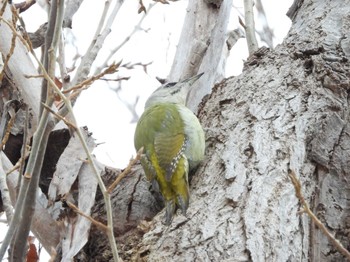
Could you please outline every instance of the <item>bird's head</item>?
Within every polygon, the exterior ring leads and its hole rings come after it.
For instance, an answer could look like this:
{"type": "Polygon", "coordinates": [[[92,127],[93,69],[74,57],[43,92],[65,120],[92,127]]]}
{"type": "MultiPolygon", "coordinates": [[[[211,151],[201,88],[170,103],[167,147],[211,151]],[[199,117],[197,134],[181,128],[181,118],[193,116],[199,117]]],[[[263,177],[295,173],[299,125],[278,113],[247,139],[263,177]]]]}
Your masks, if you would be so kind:
{"type": "Polygon", "coordinates": [[[158,103],[168,103],[181,104],[185,105],[187,97],[190,91],[191,87],[204,73],[200,73],[200,74],[184,80],[180,82],[170,82],[163,85],[156,89],[151,95],[146,102],[145,107],[146,108],[158,103]]]}

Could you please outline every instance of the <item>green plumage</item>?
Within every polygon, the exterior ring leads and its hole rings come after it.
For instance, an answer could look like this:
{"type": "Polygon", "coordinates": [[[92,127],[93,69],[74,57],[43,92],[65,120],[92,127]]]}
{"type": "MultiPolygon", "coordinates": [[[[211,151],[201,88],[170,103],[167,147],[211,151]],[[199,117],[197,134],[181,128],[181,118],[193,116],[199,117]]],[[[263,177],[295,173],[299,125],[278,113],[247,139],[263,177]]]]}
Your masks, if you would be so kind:
{"type": "Polygon", "coordinates": [[[147,177],[152,183],[153,187],[160,190],[165,202],[166,210],[165,223],[170,224],[177,205],[185,215],[189,202],[189,193],[188,176],[189,170],[197,165],[204,158],[204,134],[201,126],[195,115],[187,108],[184,105],[172,103],[156,103],[146,108],[137,125],[135,133],[134,142],[136,150],[144,147],[141,163],[147,177]]]}

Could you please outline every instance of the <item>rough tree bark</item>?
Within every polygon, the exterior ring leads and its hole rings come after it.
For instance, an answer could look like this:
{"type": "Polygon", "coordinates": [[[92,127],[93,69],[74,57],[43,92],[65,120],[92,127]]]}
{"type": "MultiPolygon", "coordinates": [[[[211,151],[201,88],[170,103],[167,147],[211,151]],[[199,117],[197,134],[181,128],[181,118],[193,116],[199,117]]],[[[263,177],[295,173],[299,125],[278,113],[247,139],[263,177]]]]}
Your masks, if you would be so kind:
{"type": "Polygon", "coordinates": [[[315,0],[301,2],[293,15],[293,24],[284,42],[273,50],[262,48],[246,62],[244,72],[238,77],[227,79],[215,87],[209,98],[200,109],[199,117],[206,131],[207,146],[206,159],[191,181],[191,202],[187,217],[177,216],[169,228],[162,225],[158,216],[153,221],[152,229],[145,234],[140,245],[140,255],[149,261],[307,261],[340,261],[345,260],[311,222],[307,216],[299,213],[299,206],[293,187],[287,175],[289,169],[294,171],[301,180],[305,197],[317,215],[342,243],[345,247],[349,246],[349,200],[350,187],[348,182],[350,149],[348,93],[350,85],[349,63],[350,53],[350,16],[350,1],[334,1],[315,0]]]}
{"type": "Polygon", "coordinates": [[[225,66],[229,48],[226,42],[228,37],[227,27],[230,17],[232,0],[221,1],[204,0],[202,1],[189,1],[180,39],[172,66],[169,76],[169,81],[177,81],[185,79],[202,72],[206,72],[194,85],[188,99],[191,103],[187,106],[196,113],[199,104],[204,96],[210,93],[215,83],[219,82],[224,78],[225,72],[225,66]]]}

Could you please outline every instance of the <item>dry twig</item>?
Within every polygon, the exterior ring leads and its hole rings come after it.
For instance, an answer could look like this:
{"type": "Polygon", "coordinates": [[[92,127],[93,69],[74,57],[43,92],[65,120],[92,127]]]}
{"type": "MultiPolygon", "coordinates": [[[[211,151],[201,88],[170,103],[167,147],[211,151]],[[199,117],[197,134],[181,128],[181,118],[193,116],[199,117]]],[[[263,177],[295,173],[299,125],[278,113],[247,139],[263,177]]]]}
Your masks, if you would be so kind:
{"type": "Polygon", "coordinates": [[[120,62],[116,64],[114,63],[107,68],[102,72],[98,74],[88,78],[87,79],[72,87],[61,92],[64,93],[69,93],[72,91],[76,91],[74,92],[80,91],[85,86],[90,86],[94,81],[98,80],[104,76],[108,74],[111,74],[116,73],[121,63],[121,60],[120,62]]]}
{"type": "Polygon", "coordinates": [[[108,231],[108,227],[102,223],[96,220],[90,216],[84,213],[76,206],[72,203],[67,200],[64,200],[64,201],[68,206],[69,207],[76,213],[86,218],[92,223],[102,230],[102,231],[106,232],[108,231]]]}
{"type": "Polygon", "coordinates": [[[28,0],[18,3],[15,4],[15,8],[19,10],[19,13],[21,13],[25,11],[30,8],[34,3],[35,5],[36,1],[34,0],[28,0]]]}
{"type": "Polygon", "coordinates": [[[350,252],[345,248],[344,247],[339,240],[338,240],[330,233],[326,227],[316,216],[310,209],[302,193],[301,187],[301,183],[300,182],[293,171],[291,170],[288,174],[294,186],[296,195],[302,205],[304,210],[303,211],[308,214],[308,215],[318,228],[323,232],[338,251],[342,254],[350,261],[350,252]]]}
{"type": "Polygon", "coordinates": [[[15,120],[16,116],[16,114],[14,114],[10,119],[7,125],[6,131],[4,135],[0,144],[0,151],[2,150],[4,145],[5,145],[10,135],[11,130],[15,120]]]}
{"type": "Polygon", "coordinates": [[[75,125],[71,122],[69,121],[64,117],[60,115],[51,109],[50,107],[43,103],[42,106],[57,118],[60,120],[62,120],[67,126],[73,128],[71,129],[76,130],[78,129],[76,125],[75,125]]]}
{"type": "Polygon", "coordinates": [[[136,157],[130,160],[128,165],[121,174],[119,174],[115,181],[109,186],[107,191],[110,195],[113,190],[118,184],[126,175],[130,173],[131,169],[136,163],[140,158],[143,152],[143,146],[137,153],[136,157]]]}
{"type": "Polygon", "coordinates": [[[254,20],[253,5],[253,1],[251,0],[244,0],[245,21],[245,27],[246,37],[249,53],[249,55],[252,55],[258,49],[258,45],[257,40],[255,34],[255,25],[254,20]]]}

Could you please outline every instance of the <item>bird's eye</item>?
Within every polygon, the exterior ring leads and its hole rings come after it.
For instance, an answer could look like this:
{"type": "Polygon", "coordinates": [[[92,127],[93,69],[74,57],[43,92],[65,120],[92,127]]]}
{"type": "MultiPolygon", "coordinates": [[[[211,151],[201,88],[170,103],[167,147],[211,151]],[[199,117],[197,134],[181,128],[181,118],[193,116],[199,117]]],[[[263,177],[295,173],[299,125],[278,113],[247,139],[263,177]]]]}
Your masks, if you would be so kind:
{"type": "Polygon", "coordinates": [[[164,88],[168,88],[173,86],[177,84],[176,82],[171,82],[166,84],[165,83],[164,88]]]}

